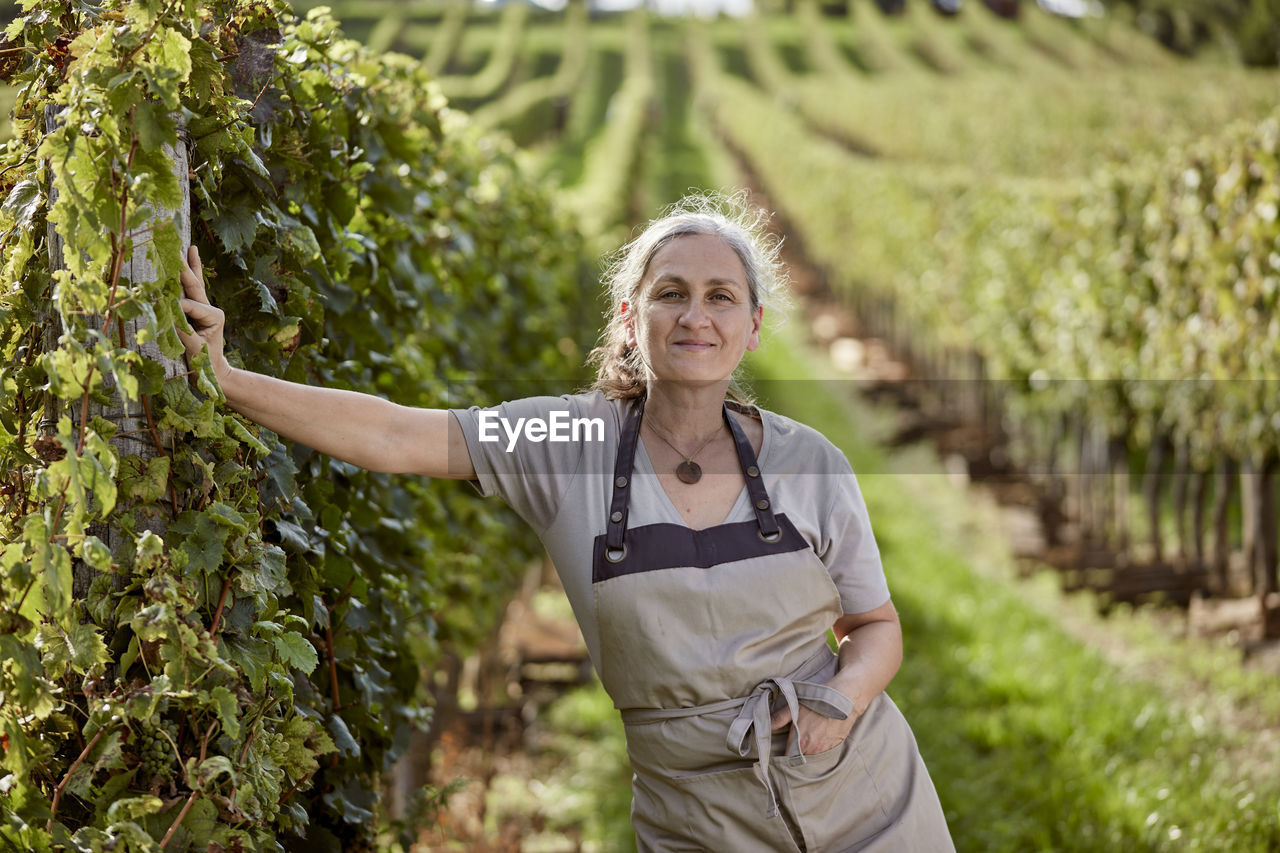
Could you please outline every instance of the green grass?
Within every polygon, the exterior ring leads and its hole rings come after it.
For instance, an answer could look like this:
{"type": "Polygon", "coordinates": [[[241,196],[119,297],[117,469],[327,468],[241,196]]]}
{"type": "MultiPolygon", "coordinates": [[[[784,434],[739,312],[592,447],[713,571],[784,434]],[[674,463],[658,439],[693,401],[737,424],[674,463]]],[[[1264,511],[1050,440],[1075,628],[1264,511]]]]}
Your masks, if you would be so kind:
{"type": "Polygon", "coordinates": [[[562,186],[572,186],[580,180],[585,162],[584,155],[588,143],[603,124],[610,102],[621,85],[624,74],[623,38],[621,28],[614,25],[593,25],[589,31],[590,49],[584,83],[575,89],[570,105],[568,125],[563,136],[545,158],[544,172],[562,186]]]}
{"type": "Polygon", "coordinates": [[[656,128],[644,149],[646,182],[645,195],[639,206],[643,214],[654,215],[663,207],[676,201],[691,189],[707,189],[708,164],[704,147],[699,139],[691,135],[689,124],[692,107],[688,75],[684,60],[683,33],[671,28],[655,28],[653,36],[656,71],[655,78],[658,107],[656,128]]]}
{"type": "Polygon", "coordinates": [[[802,22],[794,13],[778,16],[771,16],[766,20],[769,38],[781,61],[791,74],[807,74],[814,70],[807,43],[807,36],[802,22]]]}
{"type": "Polygon", "coordinates": [[[1009,561],[988,527],[976,522],[967,497],[951,490],[941,473],[928,473],[928,459],[912,458],[909,474],[896,474],[867,437],[874,417],[847,396],[852,383],[832,383],[820,394],[806,356],[786,333],[774,336],[751,361],[754,376],[767,382],[767,405],[819,429],[849,455],[860,478],[904,630],[907,659],[889,690],[912,723],[960,850],[1269,850],[1280,844],[1280,782],[1263,768],[1252,774],[1232,760],[1248,754],[1241,735],[1211,724],[1202,703],[1224,702],[1274,717],[1278,702],[1273,679],[1247,672],[1204,645],[1176,646],[1148,620],[1116,621],[1134,660],[1131,666],[1119,669],[1061,627],[1061,615],[1088,620],[1087,606],[1062,600],[1044,581],[1022,589],[1001,570],[1009,561]]]}
{"type": "Polygon", "coordinates": [[[655,83],[647,15],[633,11],[626,18],[626,40],[622,83],[609,101],[604,121],[583,149],[581,179],[577,184],[566,189],[563,196],[565,207],[573,213],[592,253],[610,251],[625,240],[627,227],[641,217],[636,202],[644,167],[643,151],[650,133],[655,83]]]}
{"type": "Polygon", "coordinates": [[[553,140],[564,131],[571,97],[580,84],[587,65],[588,47],[588,21],[585,7],[575,6],[554,30],[542,29],[529,34],[528,43],[541,40],[547,50],[546,56],[553,61],[519,85],[510,87],[504,96],[485,105],[474,114],[475,120],[483,126],[500,127],[511,135],[518,146],[529,147],[543,141],[553,140]],[[554,51],[550,49],[552,38],[556,39],[554,51]]]}

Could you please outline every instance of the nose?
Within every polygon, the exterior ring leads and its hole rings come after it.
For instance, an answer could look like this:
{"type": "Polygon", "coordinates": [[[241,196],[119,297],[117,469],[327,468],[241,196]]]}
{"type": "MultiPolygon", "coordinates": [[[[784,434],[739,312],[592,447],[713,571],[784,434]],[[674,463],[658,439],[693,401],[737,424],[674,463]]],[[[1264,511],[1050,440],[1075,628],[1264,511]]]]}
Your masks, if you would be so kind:
{"type": "Polygon", "coordinates": [[[709,317],[701,300],[695,299],[690,299],[685,309],[681,314],[679,321],[682,326],[690,328],[697,328],[705,326],[709,323],[709,317]]]}

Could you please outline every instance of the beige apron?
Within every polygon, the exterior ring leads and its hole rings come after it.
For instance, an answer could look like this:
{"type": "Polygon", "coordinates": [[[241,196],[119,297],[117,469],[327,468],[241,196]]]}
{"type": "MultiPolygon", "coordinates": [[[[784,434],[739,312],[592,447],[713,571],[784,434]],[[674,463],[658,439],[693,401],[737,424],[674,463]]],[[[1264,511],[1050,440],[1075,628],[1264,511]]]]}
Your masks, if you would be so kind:
{"type": "Polygon", "coordinates": [[[755,520],[696,530],[664,522],[627,529],[633,464],[643,411],[641,402],[628,415],[620,440],[607,531],[594,542],[593,581],[597,622],[601,632],[600,676],[624,720],[629,756],[634,769],[632,818],[640,851],[749,851],[952,850],[939,803],[905,720],[885,694],[876,698],[841,745],[812,756],[786,750],[787,730],[770,733],[770,712],[786,706],[795,720],[800,705],[841,720],[853,710],[847,697],[825,684],[836,672],[836,658],[827,645],[826,632],[842,614],[839,595],[825,566],[783,512],[774,512],[752,449],[740,426],[724,411],[735,442],[755,520]]]}

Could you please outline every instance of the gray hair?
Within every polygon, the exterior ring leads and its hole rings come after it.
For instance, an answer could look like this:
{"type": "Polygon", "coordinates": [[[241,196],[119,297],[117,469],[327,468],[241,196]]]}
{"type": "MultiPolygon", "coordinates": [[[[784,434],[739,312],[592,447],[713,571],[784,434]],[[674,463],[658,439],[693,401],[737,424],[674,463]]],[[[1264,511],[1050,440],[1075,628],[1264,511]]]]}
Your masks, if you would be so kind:
{"type": "MultiPolygon", "coordinates": [[[[588,355],[588,364],[595,364],[597,375],[589,389],[603,391],[609,398],[624,399],[642,396],[647,390],[648,378],[638,350],[629,346],[621,307],[624,302],[634,305],[642,282],[656,253],[677,237],[696,235],[717,235],[737,254],[745,270],[752,311],[764,305],[772,310],[785,304],[786,277],[780,259],[781,240],[766,230],[770,214],[748,204],[746,190],[729,195],[691,193],[650,221],[641,234],[612,254],[603,281],[609,296],[608,320],[597,347],[588,355]]],[[[731,386],[731,397],[745,399],[735,381],[731,386]]]]}

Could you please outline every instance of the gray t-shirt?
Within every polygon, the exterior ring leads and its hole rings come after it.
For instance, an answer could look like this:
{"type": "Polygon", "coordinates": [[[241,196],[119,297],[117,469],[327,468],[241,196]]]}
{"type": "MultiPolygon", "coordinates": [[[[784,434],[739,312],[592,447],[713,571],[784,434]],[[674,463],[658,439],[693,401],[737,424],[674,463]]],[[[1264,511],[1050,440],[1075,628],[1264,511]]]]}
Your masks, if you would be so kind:
{"type": "MultiPolygon", "coordinates": [[[[557,569],[595,665],[599,668],[600,629],[595,616],[592,589],[593,542],[606,530],[619,437],[624,419],[635,402],[611,400],[598,391],[585,394],[522,398],[492,408],[450,409],[462,427],[481,495],[501,497],[536,530],[557,569]]],[[[768,410],[756,409],[764,426],[758,464],[775,511],[785,513],[829,570],[845,613],[864,613],[887,602],[889,593],[864,501],[851,468],[843,454],[817,431],[768,410]]],[[[636,451],[627,524],[631,528],[657,523],[687,524],[663,489],[641,440],[636,451]]],[[[723,523],[750,521],[754,516],[744,487],[723,523]]]]}

